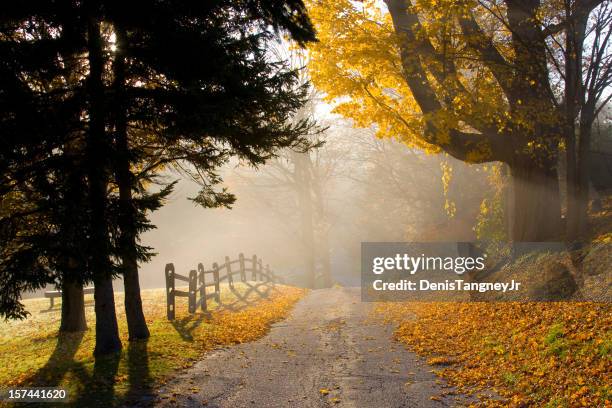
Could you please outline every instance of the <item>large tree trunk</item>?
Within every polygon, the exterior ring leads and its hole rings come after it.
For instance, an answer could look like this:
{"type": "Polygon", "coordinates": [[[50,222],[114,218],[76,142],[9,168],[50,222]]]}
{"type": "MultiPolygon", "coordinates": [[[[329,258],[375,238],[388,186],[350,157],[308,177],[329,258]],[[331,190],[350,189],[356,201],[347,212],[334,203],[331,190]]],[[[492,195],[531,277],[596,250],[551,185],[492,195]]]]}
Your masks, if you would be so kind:
{"type": "MultiPolygon", "coordinates": [[[[67,164],[64,169],[66,177],[65,184],[61,187],[64,191],[63,202],[61,206],[63,210],[60,215],[58,240],[63,247],[63,254],[59,260],[59,271],[62,275],[62,309],[60,327],[60,332],[79,332],[87,329],[84,305],[83,285],[87,278],[86,259],[83,258],[85,254],[86,242],[83,238],[87,234],[82,225],[85,219],[84,214],[87,209],[86,197],[83,193],[87,188],[83,160],[83,135],[76,130],[66,142],[64,148],[64,154],[67,164]]],[[[61,55],[66,62],[68,70],[65,78],[69,86],[78,87],[79,79],[78,58],[67,52],[61,55]]],[[[81,108],[74,109],[72,120],[78,122],[82,113],[81,108]]]]}
{"type": "Polygon", "coordinates": [[[84,305],[84,297],[83,286],[78,282],[65,279],[62,285],[62,300],[61,317],[60,332],[78,332],[87,330],[84,305]]]}
{"type": "Polygon", "coordinates": [[[118,179],[120,192],[120,209],[121,213],[119,222],[121,230],[120,245],[120,249],[125,295],[125,308],[129,334],[129,340],[145,339],[150,336],[143,310],[139,282],[135,231],[134,222],[134,212],[131,194],[131,175],[129,169],[123,168],[120,172],[118,179]]]}
{"type": "Polygon", "coordinates": [[[589,158],[591,143],[591,131],[594,114],[589,114],[590,107],[587,106],[582,108],[581,117],[581,121],[579,127],[579,137],[577,138],[573,135],[566,138],[568,161],[572,160],[567,167],[567,241],[574,244],[575,249],[579,247],[581,242],[587,237],[589,228],[588,221],[589,191],[590,187],[589,158]]]}
{"type": "Polygon", "coordinates": [[[94,354],[99,355],[111,353],[121,349],[121,343],[119,335],[115,307],[110,256],[110,246],[106,219],[107,197],[107,170],[108,145],[106,139],[103,73],[104,66],[102,40],[100,30],[100,24],[96,17],[97,9],[88,20],[88,42],[89,64],[90,71],[88,79],[90,127],[87,136],[88,178],[89,186],[90,221],[89,259],[95,287],[96,339],[94,354]]]}
{"type": "Polygon", "coordinates": [[[114,87],[116,95],[115,124],[116,162],[116,178],[119,189],[119,225],[121,233],[119,240],[119,248],[122,266],[125,294],[125,308],[129,334],[129,340],[145,339],[150,336],[145,317],[143,313],[138,274],[136,230],[136,210],[134,206],[132,195],[133,177],[130,168],[130,156],[127,129],[127,111],[124,81],[125,81],[125,53],[127,39],[125,29],[119,25],[115,25],[117,50],[113,67],[114,73],[114,87]]]}
{"type": "MultiPolygon", "coordinates": [[[[58,239],[60,240],[64,253],[59,260],[58,268],[62,276],[62,302],[60,332],[75,332],[87,330],[84,305],[83,282],[86,278],[86,260],[82,258],[85,251],[85,243],[82,237],[86,235],[79,220],[83,220],[82,214],[87,205],[83,197],[83,191],[87,187],[80,173],[81,169],[73,161],[77,159],[71,157],[71,167],[65,168],[68,175],[65,191],[63,206],[64,210],[60,218],[58,239]]],[[[72,146],[68,146],[66,155],[75,155],[72,146]]]]}
{"type": "Polygon", "coordinates": [[[142,307],[142,303],[140,291],[138,272],[138,267],[135,261],[131,264],[133,257],[129,256],[129,260],[122,256],[123,261],[124,275],[125,303],[126,318],[128,324],[129,340],[147,339],[150,335],[142,307]]]}
{"type": "Polygon", "coordinates": [[[516,242],[537,242],[558,241],[560,237],[561,222],[559,186],[556,168],[551,165],[538,166],[533,158],[526,157],[521,160],[517,160],[510,166],[513,183],[513,217],[511,227],[511,241],[516,242]]]}
{"type": "Polygon", "coordinates": [[[94,294],[95,300],[96,328],[96,342],[94,352],[96,356],[108,354],[121,350],[122,346],[119,336],[115,307],[113,286],[112,285],[112,278],[95,279],[95,290],[94,294]]]}
{"type": "Polygon", "coordinates": [[[567,197],[566,202],[567,206],[566,217],[566,241],[573,243],[579,240],[584,231],[584,217],[582,213],[587,211],[583,209],[581,189],[582,145],[583,141],[582,134],[582,125],[580,129],[580,140],[576,139],[576,117],[581,108],[585,90],[582,76],[583,48],[588,15],[578,15],[578,18],[574,15],[569,3],[566,3],[566,18],[569,23],[566,32],[564,58],[565,56],[565,136],[567,160],[566,173],[567,197]]]}
{"type": "Polygon", "coordinates": [[[577,239],[579,230],[578,221],[578,179],[576,151],[576,144],[575,130],[573,126],[568,126],[565,139],[566,149],[566,216],[566,238],[568,242],[573,242],[577,239]]]}
{"type": "Polygon", "coordinates": [[[566,99],[565,126],[566,170],[566,240],[571,243],[577,240],[579,228],[578,221],[578,176],[577,145],[575,123],[575,119],[577,107],[576,95],[578,86],[575,82],[576,71],[571,61],[566,64],[566,76],[570,79],[566,83],[565,95],[566,99]]]}
{"type": "MultiPolygon", "coordinates": [[[[591,146],[591,133],[593,118],[589,117],[586,121],[580,123],[580,142],[578,152],[578,165],[577,170],[578,190],[576,208],[577,214],[577,235],[579,239],[585,239],[589,233],[588,215],[590,183],[589,164],[589,157],[591,146]]],[[[587,112],[582,115],[588,116],[587,112]]]]}

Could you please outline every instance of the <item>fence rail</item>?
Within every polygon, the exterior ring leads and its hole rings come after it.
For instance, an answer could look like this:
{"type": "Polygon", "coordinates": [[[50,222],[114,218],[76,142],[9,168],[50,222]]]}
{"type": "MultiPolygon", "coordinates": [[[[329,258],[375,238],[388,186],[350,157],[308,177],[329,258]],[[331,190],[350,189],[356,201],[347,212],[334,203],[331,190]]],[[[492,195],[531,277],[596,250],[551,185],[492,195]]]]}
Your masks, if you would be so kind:
{"type": "Polygon", "coordinates": [[[263,266],[262,260],[255,255],[250,258],[245,258],[242,252],[237,259],[233,260],[226,256],[224,262],[220,265],[216,262],[212,264],[212,269],[206,270],[202,263],[197,264],[197,269],[190,270],[188,277],[177,273],[173,263],[166,264],[165,270],[167,301],[167,317],[170,321],[175,319],[175,311],[176,297],[188,297],[188,312],[194,314],[199,306],[203,312],[208,310],[208,300],[213,300],[220,304],[220,282],[227,281],[230,288],[234,288],[235,279],[243,283],[249,280],[276,283],[283,283],[283,279],[270,270],[269,265],[263,266]],[[188,291],[176,290],[176,280],[188,282],[188,291]],[[249,278],[247,272],[251,272],[249,278]],[[207,293],[210,287],[211,292],[207,293]]]}

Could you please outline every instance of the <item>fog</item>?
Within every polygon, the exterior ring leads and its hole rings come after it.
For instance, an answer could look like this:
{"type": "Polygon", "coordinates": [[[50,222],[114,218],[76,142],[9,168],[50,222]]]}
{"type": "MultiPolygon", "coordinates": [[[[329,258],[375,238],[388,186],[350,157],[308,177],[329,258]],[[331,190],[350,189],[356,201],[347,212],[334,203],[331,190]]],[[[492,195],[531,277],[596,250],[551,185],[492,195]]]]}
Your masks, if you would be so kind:
{"type": "Polygon", "coordinates": [[[164,283],[164,265],[173,262],[178,273],[186,273],[201,261],[207,268],[214,262],[222,263],[227,255],[234,260],[242,251],[247,257],[255,254],[276,273],[287,278],[290,283],[302,285],[309,270],[315,269],[318,282],[325,273],[330,273],[332,282],[355,286],[359,281],[360,244],[364,241],[402,241],[475,240],[474,226],[481,201],[491,192],[487,173],[482,166],[471,166],[442,155],[429,155],[409,148],[398,141],[377,139],[372,129],[355,129],[345,120],[325,118],[326,131],[318,137],[325,142],[322,147],[307,153],[284,151],[265,165],[255,169],[232,160],[220,172],[225,186],[238,198],[232,209],[204,209],[189,200],[200,189],[196,183],[176,173],[165,174],[167,181],[180,180],[164,207],[149,216],[157,228],[142,235],[142,243],[153,248],[157,254],[150,262],[141,265],[140,276],[142,288],[162,287],[164,283]],[[445,194],[442,181],[443,167],[449,168],[452,174],[445,194]]]}

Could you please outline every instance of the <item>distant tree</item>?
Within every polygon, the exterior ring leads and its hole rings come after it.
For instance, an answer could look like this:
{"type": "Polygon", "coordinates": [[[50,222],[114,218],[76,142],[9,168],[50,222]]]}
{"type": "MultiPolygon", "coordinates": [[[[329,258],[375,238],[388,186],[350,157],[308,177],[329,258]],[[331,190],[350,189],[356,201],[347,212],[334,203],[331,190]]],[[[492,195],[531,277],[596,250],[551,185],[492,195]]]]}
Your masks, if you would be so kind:
{"type": "Polygon", "coordinates": [[[552,65],[557,70],[556,74],[563,83],[565,116],[565,131],[567,206],[566,217],[568,242],[577,242],[588,238],[588,219],[587,215],[589,202],[592,132],[595,121],[612,96],[610,91],[612,84],[612,1],[586,1],[565,0],[563,9],[558,11],[558,23],[549,30],[555,41],[550,43],[548,49],[552,65]]]}
{"type": "MultiPolygon", "coordinates": [[[[246,190],[269,211],[275,212],[276,218],[282,221],[286,230],[292,237],[297,236],[299,251],[303,260],[305,272],[303,281],[306,287],[328,287],[332,285],[329,233],[332,220],[329,213],[328,198],[329,190],[337,173],[342,154],[326,143],[332,134],[321,128],[313,134],[308,142],[317,147],[309,150],[290,148],[281,150],[256,174],[238,169],[234,174],[249,186],[246,190]]],[[[306,102],[290,120],[294,123],[314,121],[315,113],[320,99],[314,89],[310,88],[306,102]]],[[[293,66],[306,67],[304,56],[299,53],[288,53],[293,66]]],[[[300,81],[304,86],[308,86],[307,72],[302,72],[300,81]]]]}
{"type": "Polygon", "coordinates": [[[350,133],[343,141],[345,145],[352,146],[354,153],[347,159],[353,163],[347,166],[356,169],[343,175],[354,181],[359,192],[355,205],[359,210],[359,215],[355,217],[365,239],[373,241],[417,241],[437,239],[462,240],[473,240],[473,228],[481,199],[488,190],[484,167],[480,165],[469,165],[443,155],[427,154],[417,149],[410,149],[397,140],[375,138],[375,129],[363,129],[350,133]]]}
{"type": "MultiPolygon", "coordinates": [[[[249,185],[243,187],[251,194],[251,198],[273,213],[277,219],[282,221],[285,232],[293,238],[297,238],[299,251],[304,265],[303,283],[308,287],[328,287],[332,285],[331,266],[331,246],[329,236],[333,221],[328,202],[330,190],[337,176],[338,169],[336,165],[341,155],[333,148],[326,144],[306,152],[298,152],[289,149],[279,152],[278,156],[271,160],[255,174],[240,170],[236,172],[241,181],[249,185]]],[[[318,140],[325,141],[329,138],[326,134],[316,136],[318,140]]]]}

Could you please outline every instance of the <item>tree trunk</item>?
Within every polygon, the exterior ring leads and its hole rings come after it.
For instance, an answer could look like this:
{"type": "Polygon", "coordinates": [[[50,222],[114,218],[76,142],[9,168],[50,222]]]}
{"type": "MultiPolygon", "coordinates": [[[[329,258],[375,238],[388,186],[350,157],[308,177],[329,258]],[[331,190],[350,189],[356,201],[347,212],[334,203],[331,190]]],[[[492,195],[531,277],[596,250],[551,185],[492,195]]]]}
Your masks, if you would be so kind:
{"type": "Polygon", "coordinates": [[[87,204],[83,197],[83,192],[87,187],[82,175],[82,168],[75,164],[76,155],[72,146],[67,146],[66,155],[70,157],[70,166],[65,169],[68,176],[66,184],[62,186],[65,190],[62,206],[63,210],[59,221],[58,237],[63,253],[59,258],[58,267],[62,277],[62,307],[60,327],[60,332],[75,332],[87,330],[84,305],[83,283],[86,279],[86,261],[83,257],[86,247],[83,236],[87,235],[80,221],[84,221],[83,212],[87,208],[87,204]]]}
{"type": "Polygon", "coordinates": [[[333,281],[332,279],[331,260],[329,240],[329,231],[327,230],[322,232],[320,242],[320,248],[321,260],[323,276],[323,287],[327,288],[332,286],[333,281]]]}
{"type": "Polygon", "coordinates": [[[96,328],[96,342],[94,351],[94,355],[98,356],[120,351],[122,347],[121,341],[119,337],[114,298],[114,294],[111,277],[97,279],[94,281],[95,287],[94,295],[95,299],[96,328]]]}
{"type": "Polygon", "coordinates": [[[582,232],[582,216],[580,168],[581,164],[582,136],[577,141],[576,134],[576,117],[584,99],[584,86],[582,76],[583,50],[587,17],[583,16],[575,17],[568,1],[565,10],[566,18],[569,23],[566,32],[564,57],[565,61],[565,137],[567,161],[566,170],[567,202],[566,219],[566,240],[571,243],[578,241],[582,232]]]}
{"type": "Polygon", "coordinates": [[[142,303],[139,284],[138,269],[136,262],[132,265],[127,264],[134,258],[127,259],[122,257],[123,261],[124,275],[125,303],[126,318],[128,324],[129,340],[147,339],[150,335],[142,307],[142,303]]]}
{"type": "Polygon", "coordinates": [[[569,243],[577,240],[579,227],[578,226],[578,176],[577,167],[578,163],[576,157],[576,140],[574,127],[568,127],[565,139],[566,149],[566,199],[566,238],[569,243]]]}
{"type": "MultiPolygon", "coordinates": [[[[62,246],[63,253],[59,260],[58,269],[62,276],[62,309],[60,327],[60,332],[79,332],[87,329],[85,314],[83,286],[87,278],[86,259],[83,258],[86,251],[86,241],[82,238],[88,234],[83,227],[87,208],[86,195],[82,193],[87,190],[83,160],[83,135],[78,131],[74,131],[64,145],[64,154],[67,164],[64,168],[65,184],[61,187],[64,191],[63,202],[61,206],[63,210],[60,214],[58,240],[62,246]]],[[[78,64],[79,57],[65,51],[62,55],[67,67],[66,82],[72,87],[78,87],[80,79],[78,64]]],[[[83,111],[79,108],[74,110],[72,120],[78,122],[83,111]]]]}
{"type": "Polygon", "coordinates": [[[115,25],[117,49],[113,68],[114,72],[114,87],[116,95],[115,124],[116,162],[116,178],[119,189],[119,227],[121,232],[119,239],[119,250],[122,263],[122,269],[125,293],[125,308],[129,334],[129,340],[147,339],[150,335],[142,307],[138,273],[136,230],[136,210],[134,206],[132,195],[133,175],[130,169],[130,155],[127,131],[127,109],[124,83],[125,79],[125,51],[127,39],[127,35],[124,28],[119,25],[115,25]]]}
{"type": "Polygon", "coordinates": [[[530,157],[525,157],[521,160],[517,160],[510,166],[513,183],[513,215],[511,233],[511,241],[516,242],[536,242],[559,241],[561,228],[561,221],[559,187],[556,168],[551,165],[539,166],[534,163],[534,159],[530,157]]]}
{"type": "Polygon", "coordinates": [[[585,239],[589,233],[588,217],[589,195],[590,185],[589,162],[589,157],[591,145],[591,131],[593,122],[592,118],[587,118],[587,120],[580,123],[580,136],[579,140],[577,176],[578,186],[578,190],[576,207],[577,225],[577,237],[580,239],[585,239]]]}
{"type": "Polygon", "coordinates": [[[293,153],[293,159],[295,170],[295,176],[298,192],[298,201],[300,213],[302,240],[304,251],[304,255],[306,270],[306,287],[314,288],[316,279],[315,272],[315,253],[312,196],[311,189],[311,174],[307,162],[308,158],[307,154],[301,153],[293,153]]]}
{"type": "Polygon", "coordinates": [[[111,353],[121,349],[121,342],[119,336],[116,316],[110,257],[110,246],[106,222],[107,194],[107,169],[108,146],[106,140],[103,73],[104,67],[102,40],[100,30],[100,24],[96,16],[96,9],[88,22],[88,44],[89,74],[88,78],[89,104],[89,129],[87,135],[88,180],[89,184],[90,224],[89,252],[90,268],[92,273],[95,287],[96,339],[94,354],[99,355],[111,353]]]}
{"type": "Polygon", "coordinates": [[[61,317],[60,332],[78,332],[87,330],[84,306],[84,297],[83,286],[78,282],[67,280],[65,279],[62,285],[62,302],[61,317]]]}
{"type": "Polygon", "coordinates": [[[327,216],[324,196],[322,187],[325,180],[322,180],[321,174],[313,168],[312,162],[308,156],[308,163],[312,172],[312,190],[313,200],[316,206],[316,213],[319,235],[318,244],[316,253],[318,253],[321,261],[322,277],[322,287],[327,288],[332,286],[332,280],[331,259],[329,237],[330,227],[327,216]]]}

